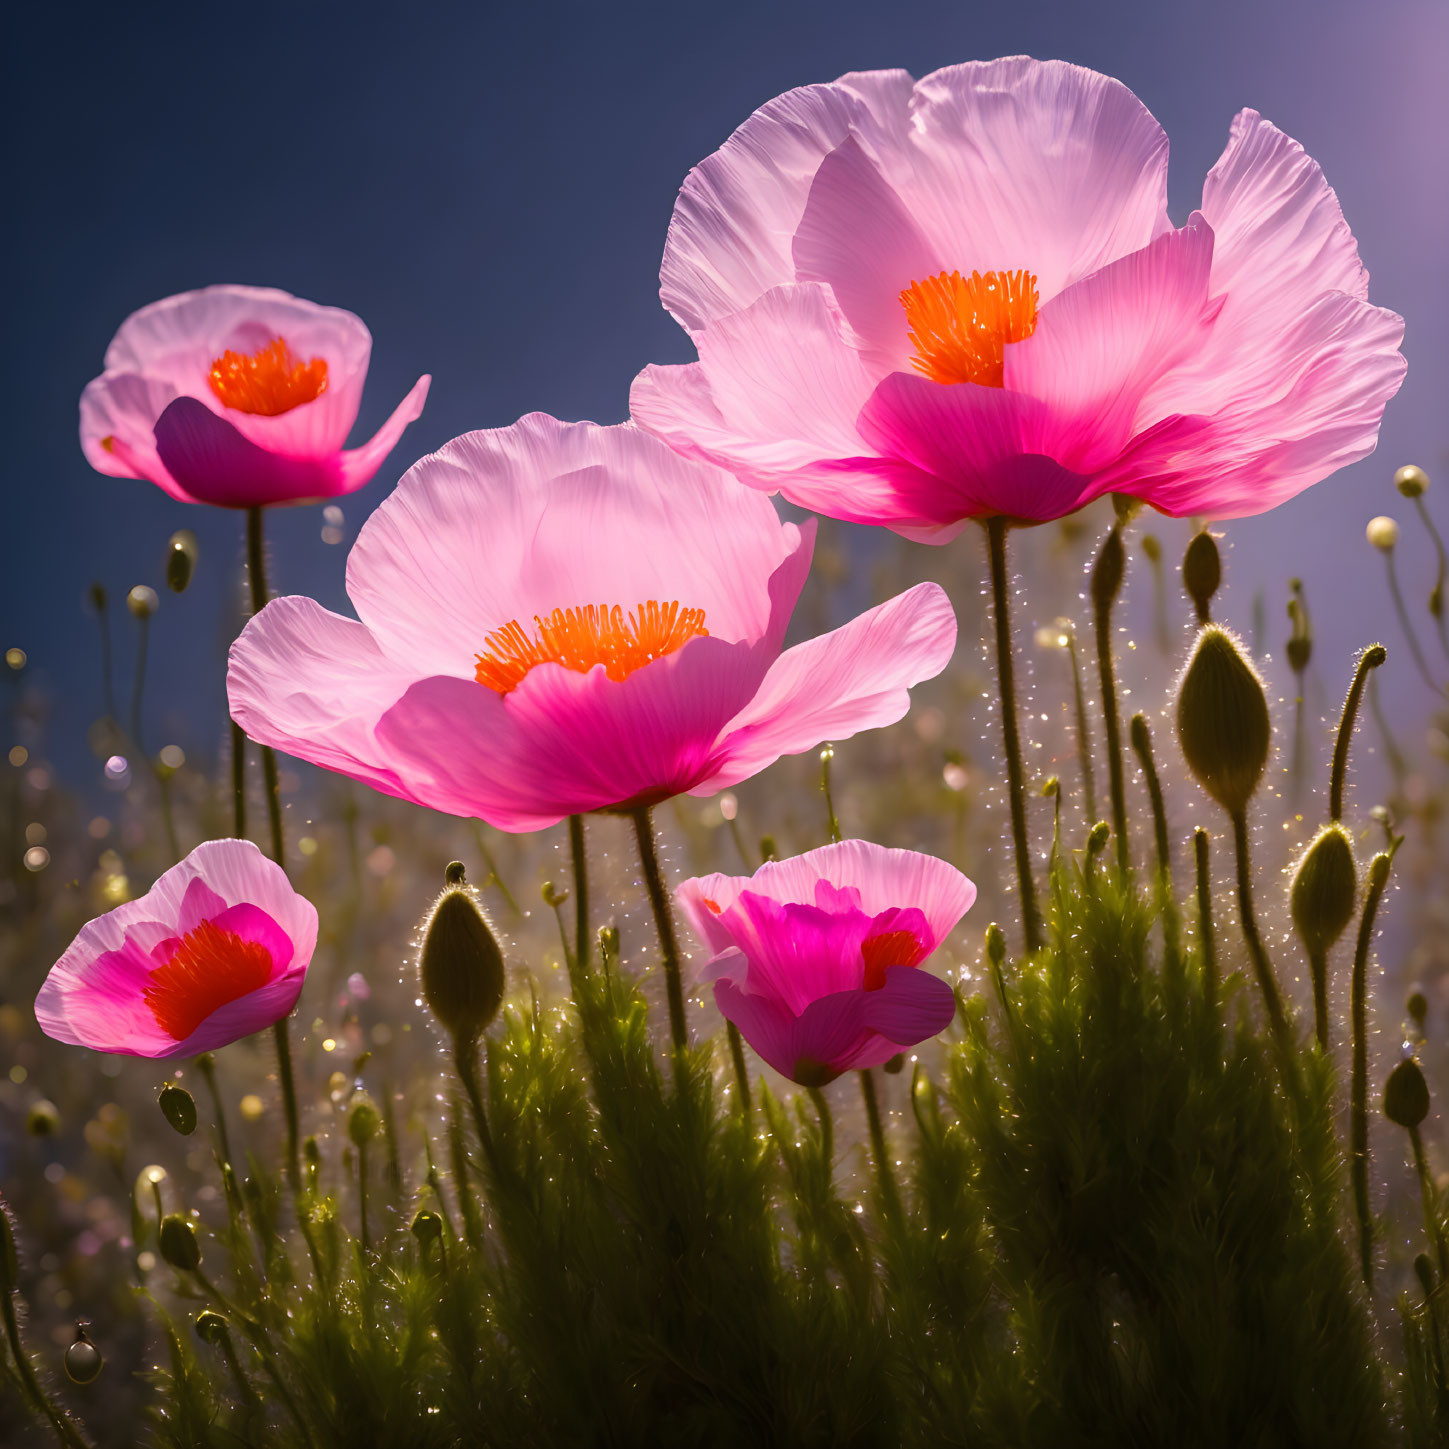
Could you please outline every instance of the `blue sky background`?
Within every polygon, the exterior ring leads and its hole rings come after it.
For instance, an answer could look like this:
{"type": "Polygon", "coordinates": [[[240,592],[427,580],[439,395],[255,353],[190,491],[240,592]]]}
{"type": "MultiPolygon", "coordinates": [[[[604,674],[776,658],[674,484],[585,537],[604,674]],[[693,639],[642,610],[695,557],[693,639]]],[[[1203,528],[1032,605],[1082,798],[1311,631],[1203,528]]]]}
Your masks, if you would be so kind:
{"type": "MultiPolygon", "coordinates": [[[[1251,104],[1304,143],[1336,186],[1373,278],[1371,298],[1408,316],[1409,380],[1388,412],[1379,453],[1266,518],[1232,528],[1238,583],[1272,580],[1276,635],[1282,579],[1304,576],[1326,649],[1360,645],[1366,616],[1390,629],[1382,576],[1361,540],[1364,521],[1399,504],[1386,479],[1399,461],[1420,460],[1449,498],[1449,86],[1449,7],[1440,0],[1141,3],[731,0],[728,4],[292,4],[27,7],[9,22],[4,71],[8,343],[0,353],[7,438],[0,646],[22,645],[50,700],[49,751],[69,777],[92,772],[84,732],[101,705],[92,622],[82,604],[93,579],[119,600],[134,582],[157,583],[167,535],[185,525],[201,536],[204,566],[194,593],[164,602],[155,624],[150,735],[209,750],[219,736],[224,608],[239,553],[239,516],[175,503],[151,486],[92,475],[76,445],[76,401],[123,316],[159,296],[221,280],[269,284],[359,312],[374,333],[374,360],[355,442],[378,424],[421,371],[435,376],[430,405],[371,486],[345,503],[347,539],[412,461],[457,433],[542,409],[566,418],[622,419],[632,376],[647,362],[687,360],[691,349],[657,300],[657,265],[679,181],[754,108],[782,90],[854,69],[902,65],[918,74],[955,61],[1019,52],[1069,59],[1118,75],[1146,101],[1171,136],[1173,216],[1185,219],[1240,107],[1251,104]]],[[[278,584],[339,607],[345,549],[322,545],[317,508],[271,514],[278,584]]],[[[1406,540],[1406,569],[1427,568],[1427,548],[1406,540]]]]}

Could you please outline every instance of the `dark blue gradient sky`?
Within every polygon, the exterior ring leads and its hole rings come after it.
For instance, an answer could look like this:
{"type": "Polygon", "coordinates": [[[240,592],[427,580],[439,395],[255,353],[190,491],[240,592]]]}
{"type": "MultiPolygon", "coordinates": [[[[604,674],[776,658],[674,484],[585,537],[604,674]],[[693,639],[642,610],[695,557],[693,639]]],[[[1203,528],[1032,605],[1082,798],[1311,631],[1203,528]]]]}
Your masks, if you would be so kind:
{"type": "MultiPolygon", "coordinates": [[[[1171,135],[1173,215],[1185,218],[1240,106],[1252,104],[1306,145],[1337,188],[1373,277],[1372,300],[1408,315],[1409,380],[1387,414],[1380,452],[1266,519],[1233,529],[1236,569],[1276,580],[1303,574],[1324,635],[1342,649],[1360,642],[1366,614],[1387,618],[1382,576],[1361,543],[1364,520],[1398,503],[1385,481],[1394,464],[1414,458],[1435,471],[1449,497],[1449,320],[1448,7],[1440,0],[1224,0],[1212,5],[1026,0],[991,5],[933,0],[691,3],[346,5],[297,0],[284,5],[29,6],[9,23],[5,61],[8,288],[3,355],[7,456],[1,647],[22,644],[51,698],[50,751],[67,771],[85,766],[84,730],[100,706],[93,635],[82,601],[93,578],[119,599],[132,583],[158,579],[165,538],[183,524],[200,534],[205,562],[194,596],[164,602],[155,627],[151,744],[171,735],[205,750],[219,734],[223,600],[238,552],[238,516],[174,503],[152,486],[93,476],[76,446],[76,401],[122,317],[155,297],[220,280],[271,284],[360,313],[376,339],[361,428],[376,426],[422,370],[436,376],[429,408],[369,489],[347,501],[347,538],[412,460],[464,429],[505,424],[530,409],[608,421],[625,416],[630,379],[646,362],[686,360],[689,344],[657,303],[657,263],[679,181],[756,106],[786,88],[860,68],[900,65],[919,74],[952,61],[1018,52],[1068,58],[1118,75],[1144,99],[1171,135]]],[[[321,546],[316,508],[272,515],[280,584],[340,606],[344,549],[321,546]]],[[[1414,540],[1405,565],[1424,564],[1414,540]]]]}

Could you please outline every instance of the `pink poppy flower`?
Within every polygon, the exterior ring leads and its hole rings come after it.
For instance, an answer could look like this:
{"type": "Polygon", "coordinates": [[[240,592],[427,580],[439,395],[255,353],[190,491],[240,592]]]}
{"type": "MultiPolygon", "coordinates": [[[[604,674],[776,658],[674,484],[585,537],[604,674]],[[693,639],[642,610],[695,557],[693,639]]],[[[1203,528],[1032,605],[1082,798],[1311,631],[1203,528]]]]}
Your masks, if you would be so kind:
{"type": "Polygon", "coordinates": [[[306,502],[352,493],[370,480],[425,404],[431,377],[422,376],[377,433],[358,449],[343,449],[356,419],[370,359],[371,336],[361,320],[349,312],[312,303],[274,289],[221,285],[162,299],[127,317],[106,352],[104,373],[86,386],[80,402],[80,444],[91,466],[109,476],[150,480],[177,500],[237,508],[306,502]]]}
{"type": "Polygon", "coordinates": [[[36,999],[36,1020],[52,1039],[105,1052],[150,1057],[189,1056],[216,1049],[274,1024],[293,1011],[316,943],[319,920],[314,906],[291,888],[284,871],[247,840],[226,839],[203,843],[167,872],[142,896],[87,924],[48,975],[36,999]]]}
{"type": "Polygon", "coordinates": [[[1188,225],[1174,230],[1166,207],[1167,138],[1154,118],[1120,82],[1079,67],[1019,57],[945,68],[916,83],[902,71],[859,73],[789,92],[764,106],[684,181],[661,266],[663,301],[696,342],[698,363],[647,367],[632,388],[633,419],[683,451],[813,510],[940,544],[975,517],[1052,520],[1109,491],[1135,495],[1170,515],[1241,516],[1266,510],[1374,449],[1382,411],[1402,380],[1402,318],[1366,302],[1368,278],[1334,193],[1303,149],[1252,110],[1240,112],[1188,225]]]}
{"type": "Polygon", "coordinates": [[[943,670],[955,646],[955,616],[941,588],[922,584],[829,633],[782,652],[784,634],[808,570],[815,527],[781,523],[768,500],[715,469],[682,459],[661,442],[629,425],[567,424],[537,413],[506,429],[466,434],[415,465],[364,526],[348,560],[347,586],[360,622],[329,613],[307,598],[274,599],[246,627],[231,652],[228,686],[232,716],[254,739],[416,803],[515,832],[544,828],[573,813],[633,810],[683,792],[708,794],[753,775],[780,756],[900,719],[908,707],[908,687],[943,670]]]}
{"type": "Polygon", "coordinates": [[[955,1013],[955,996],[950,984],[919,969],[976,900],[975,884],[937,857],[849,839],[782,861],[765,863],[752,877],[706,876],[682,882],[675,894],[692,928],[713,954],[702,974],[713,982],[717,1007],[770,1066],[802,1085],[819,1086],[848,1070],[873,1067],[944,1030],[955,1013]]]}

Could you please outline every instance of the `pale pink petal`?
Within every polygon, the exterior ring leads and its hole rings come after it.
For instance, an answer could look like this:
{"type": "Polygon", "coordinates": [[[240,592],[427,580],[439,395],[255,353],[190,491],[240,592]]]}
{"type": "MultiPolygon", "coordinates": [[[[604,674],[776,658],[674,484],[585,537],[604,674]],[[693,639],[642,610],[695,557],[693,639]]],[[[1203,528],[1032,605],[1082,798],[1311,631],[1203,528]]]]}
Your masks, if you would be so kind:
{"type": "Polygon", "coordinates": [[[95,952],[83,946],[84,931],[48,975],[35,1000],[35,1016],[40,1029],[54,1040],[97,1050],[155,1057],[171,1053],[176,1040],[161,1028],[143,994],[155,963],[148,950],[123,940],[118,947],[95,952]]]}
{"type": "Polygon", "coordinates": [[[790,91],[761,106],[716,152],[691,171],[683,184],[670,224],[661,271],[661,294],[664,304],[692,333],[724,315],[743,309],[770,288],[796,280],[791,245],[806,206],[812,182],[823,158],[852,136],[874,157],[902,147],[909,120],[912,79],[903,70],[849,74],[831,85],[813,85],[790,91]]]}
{"type": "Polygon", "coordinates": [[[336,457],[320,460],[302,459],[268,451],[245,437],[234,425],[198,400],[180,396],[167,407],[155,424],[155,450],[168,473],[193,500],[218,506],[240,508],[306,501],[334,496],[342,490],[341,467],[336,457]]]}
{"type": "Polygon", "coordinates": [[[954,612],[944,591],[934,583],[923,583],[861,615],[835,631],[803,642],[781,655],[746,708],[729,723],[720,742],[720,764],[714,772],[691,787],[692,793],[708,794],[756,774],[782,755],[798,753],[826,740],[842,740],[862,730],[893,723],[909,709],[909,688],[942,672],[954,651],[957,628],[954,612]]]}
{"type": "Polygon", "coordinates": [[[757,639],[770,627],[771,611],[767,582],[779,566],[804,546],[800,531],[779,521],[770,502],[723,473],[680,457],[659,440],[637,428],[569,424],[536,413],[505,429],[467,434],[416,464],[366,523],[348,560],[348,592],[358,612],[390,655],[413,662],[417,676],[449,674],[470,679],[487,634],[516,619],[525,626],[556,609],[604,603],[630,609],[649,599],[705,609],[705,628],[726,640],[757,639]]]}
{"type": "Polygon", "coordinates": [[[197,501],[173,478],[157,454],[154,432],[156,420],[177,395],[166,382],[129,373],[108,373],[89,382],[80,400],[80,442],[86,459],[97,471],[112,477],[146,479],[180,501],[197,501]]]}
{"type": "Polygon", "coordinates": [[[405,429],[421,415],[430,389],[431,377],[425,374],[417,382],[386,421],[366,443],[342,453],[343,493],[351,493],[367,485],[400,440],[405,429]]]}
{"type": "Polygon", "coordinates": [[[741,890],[751,888],[751,877],[730,877],[720,873],[684,880],[675,888],[675,899],[691,928],[716,959],[733,947],[734,937],[720,916],[734,903],[741,890]]]}
{"type": "MultiPolygon", "coordinates": [[[[912,351],[900,293],[914,281],[953,267],[923,235],[904,204],[853,136],[823,158],[812,182],[807,205],[793,241],[793,259],[798,280],[827,284],[840,311],[868,348],[870,363],[878,372],[908,366],[912,351]]],[[[705,339],[728,319],[721,319],[696,339],[706,364],[705,339]]]]}
{"type": "Polygon", "coordinates": [[[1169,227],[1166,209],[1167,136],[1129,88],[1109,77],[1065,62],[1012,58],[947,67],[917,83],[913,113],[914,183],[895,187],[950,267],[964,272],[1025,269],[1036,275],[1042,302],[1104,264],[1142,248],[1169,227]]]}
{"type": "Polygon", "coordinates": [[[1173,366],[1202,348],[1218,310],[1208,305],[1208,279],[1213,257],[1213,232],[1196,213],[1185,229],[1166,233],[1142,250],[1110,264],[1066,289],[1042,307],[1034,335],[1005,349],[1006,389],[1030,395],[1049,409],[1038,447],[1072,472],[1088,474],[1110,463],[1130,441],[1144,393],[1173,366]]]}
{"type": "Polygon", "coordinates": [[[405,785],[407,797],[446,813],[481,818],[501,830],[522,831],[544,828],[571,814],[652,803],[687,790],[714,768],[719,730],[757,688],[762,672],[758,646],[699,637],[619,681],[610,680],[601,665],[585,675],[550,663],[533,668],[513,692],[504,697],[472,680],[436,676],[416,683],[380,721],[375,735],[405,785]]]}
{"type": "Polygon", "coordinates": [[[377,723],[417,679],[417,670],[384,657],[366,626],[327,611],[308,597],[286,597],[273,600],[248,623],[230,649],[227,682],[229,706],[233,718],[251,738],[317,765],[348,775],[388,794],[410,798],[387,752],[374,735],[377,723]]]}
{"type": "Polygon", "coordinates": [[[966,518],[999,514],[1023,520],[1042,521],[1061,517],[1101,494],[1092,477],[1076,473],[1042,452],[1052,442],[1052,414],[1047,404],[1021,393],[973,384],[945,385],[918,375],[896,373],[884,378],[860,416],[861,431],[875,452],[909,465],[912,471],[892,474],[898,490],[898,507],[909,518],[945,525],[966,518]]]}

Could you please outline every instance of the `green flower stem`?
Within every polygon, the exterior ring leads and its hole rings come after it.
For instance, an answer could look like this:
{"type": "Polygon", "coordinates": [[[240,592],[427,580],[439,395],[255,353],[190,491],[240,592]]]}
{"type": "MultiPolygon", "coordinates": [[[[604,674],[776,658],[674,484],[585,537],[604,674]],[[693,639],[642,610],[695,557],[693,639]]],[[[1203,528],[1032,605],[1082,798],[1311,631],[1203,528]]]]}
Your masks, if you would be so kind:
{"type": "Polygon", "coordinates": [[[832,790],[832,764],[834,757],[834,747],[827,743],[820,752],[821,772],[821,788],[825,801],[827,816],[827,828],[829,843],[837,843],[843,838],[835,808],[832,790]]]}
{"type": "Polygon", "coordinates": [[[643,874],[654,917],[665,975],[672,1043],[677,1053],[682,1052],[688,1041],[679,952],[670,901],[659,863],[651,810],[646,806],[632,812],[643,874]]]}
{"type": "Polygon", "coordinates": [[[1210,839],[1207,832],[1199,826],[1194,833],[1194,850],[1199,940],[1203,959],[1204,995],[1210,1010],[1216,1010],[1218,974],[1215,936],[1212,915],[1211,883],[1209,869],[1209,853],[1210,839]]]}
{"type": "Polygon", "coordinates": [[[1449,1246],[1446,1242],[1434,1205],[1434,1185],[1424,1152],[1422,1136],[1417,1126],[1408,1127],[1421,1193],[1421,1199],[1427,1232],[1435,1248],[1441,1282],[1449,1279],[1449,1246]]]}
{"type": "Polygon", "coordinates": [[[1108,757],[1110,798],[1118,864],[1124,871],[1130,866],[1130,847],[1127,825],[1121,734],[1111,633],[1112,609],[1120,590],[1126,555],[1119,526],[1115,525],[1109,532],[1092,570],[1092,587],[1094,628],[1108,757]]]}
{"type": "Polygon", "coordinates": [[[1367,969],[1376,914],[1389,874],[1391,858],[1386,852],[1374,856],[1370,869],[1369,884],[1357,937],[1351,986],[1352,1048],[1351,1119],[1351,1171],[1354,1200],[1359,1229],[1361,1271],[1365,1284],[1371,1288],[1373,1279],[1371,1206],[1369,1192],[1368,1088],[1367,1065],[1367,969]]]}
{"type": "Polygon", "coordinates": [[[1310,950],[1308,954],[1314,997],[1315,1037],[1321,1050],[1327,1052],[1330,1048],[1330,1014],[1328,992],[1328,965],[1326,952],[1310,950]]]}
{"type": "Polygon", "coordinates": [[[1435,694],[1441,694],[1442,690],[1433,677],[1423,653],[1406,608],[1398,580],[1394,554],[1392,549],[1385,551],[1386,570],[1390,592],[1395,611],[1416,668],[1427,687],[1435,694]]]}
{"type": "Polygon", "coordinates": [[[1075,727],[1078,760],[1083,786],[1086,817],[1089,825],[1098,820],[1092,749],[1086,700],[1074,634],[1068,634],[1067,650],[1070,660],[1073,683],[1075,727]]]}
{"type": "Polygon", "coordinates": [[[1027,952],[1034,952],[1042,946],[1042,925],[1038,907],[1028,836],[1023,763],[1017,715],[1014,662],[1009,609],[1009,585],[1006,556],[1007,519],[996,515],[986,521],[995,631],[995,645],[1013,840],[1027,952]]]}
{"type": "Polygon", "coordinates": [[[6,1335],[22,1387],[36,1409],[51,1425],[61,1443],[69,1449],[86,1449],[86,1442],[64,1414],[53,1406],[41,1385],[26,1353],[20,1335],[13,1294],[9,1291],[0,1290],[0,1312],[4,1318],[6,1335]]]}
{"type": "MultiPolygon", "coordinates": [[[[273,1034],[277,1053],[279,1083],[283,1102],[286,1131],[286,1170],[294,1195],[300,1192],[299,1117],[289,1036],[289,1017],[283,1017],[273,1025],[273,1034]]],[[[262,508],[254,506],[247,510],[247,551],[251,614],[257,615],[268,601],[269,593],[266,575],[262,508]]],[[[276,755],[269,746],[260,746],[273,859],[285,871],[285,846],[276,755]]]]}
{"type": "Polygon", "coordinates": [[[1292,1072],[1291,1033],[1282,996],[1257,925],[1253,901],[1250,853],[1245,811],[1237,811],[1232,814],[1236,859],[1238,896],[1242,930],[1257,980],[1262,993],[1273,1032],[1283,1052],[1287,1071],[1292,1072]]]}
{"type": "Polygon", "coordinates": [[[500,1163],[485,1109],[478,1072],[478,1044],[474,1042],[455,1042],[455,1065],[458,1077],[463,1085],[481,1147],[491,1169],[496,1176],[500,1169],[500,1163]]]}
{"type": "Polygon", "coordinates": [[[1382,645],[1375,645],[1363,651],[1358,661],[1350,688],[1346,697],[1337,734],[1332,766],[1330,796],[1330,816],[1333,821],[1341,820],[1349,750],[1364,689],[1370,672],[1383,663],[1388,655],[1382,645]]]}
{"type": "Polygon", "coordinates": [[[146,753],[142,741],[142,712],[146,671],[148,659],[149,629],[150,619],[148,614],[143,614],[137,620],[138,634],[135,670],[130,706],[130,735],[138,754],[144,757],[146,753]]]}
{"type": "Polygon", "coordinates": [[[741,1035],[737,1026],[731,1021],[727,1021],[727,1038],[737,1086],[740,1110],[747,1115],[752,1110],[752,1100],[748,1068],[741,1035]]]}
{"type": "Polygon", "coordinates": [[[223,1105],[216,1077],[214,1059],[210,1053],[196,1057],[195,1064],[205,1082],[212,1103],[221,1159],[223,1166],[232,1166],[233,1160],[223,1105]]]}
{"type": "Polygon", "coordinates": [[[1131,723],[1131,741],[1148,789],[1154,822],[1155,845],[1163,906],[1164,941],[1167,959],[1175,971],[1180,963],[1179,921],[1172,879],[1171,850],[1164,798],[1152,753],[1150,733],[1144,716],[1140,713],[1133,716],[1131,723]]]}
{"type": "Polygon", "coordinates": [[[868,1069],[858,1072],[866,1114],[873,1158],[885,1212],[892,1218],[898,1218],[901,1212],[901,1204],[887,1148],[874,1080],[872,1072],[868,1069]]]}
{"type": "Polygon", "coordinates": [[[586,971],[590,961],[591,943],[585,827],[583,815],[569,816],[569,831],[575,906],[575,960],[580,974],[586,971]]]}
{"type": "Polygon", "coordinates": [[[1445,580],[1449,575],[1449,556],[1443,539],[1426,507],[1423,496],[1419,495],[1412,499],[1422,522],[1432,541],[1436,552],[1437,562],[1436,580],[1430,595],[1430,611],[1434,618],[1442,650],[1449,656],[1449,635],[1446,631],[1446,619],[1444,605],[1445,580]]]}
{"type": "Polygon", "coordinates": [[[828,1101],[819,1087],[808,1087],[807,1092],[816,1110],[821,1136],[821,1152],[828,1174],[833,1175],[834,1149],[834,1137],[833,1116],[828,1101]]]}

